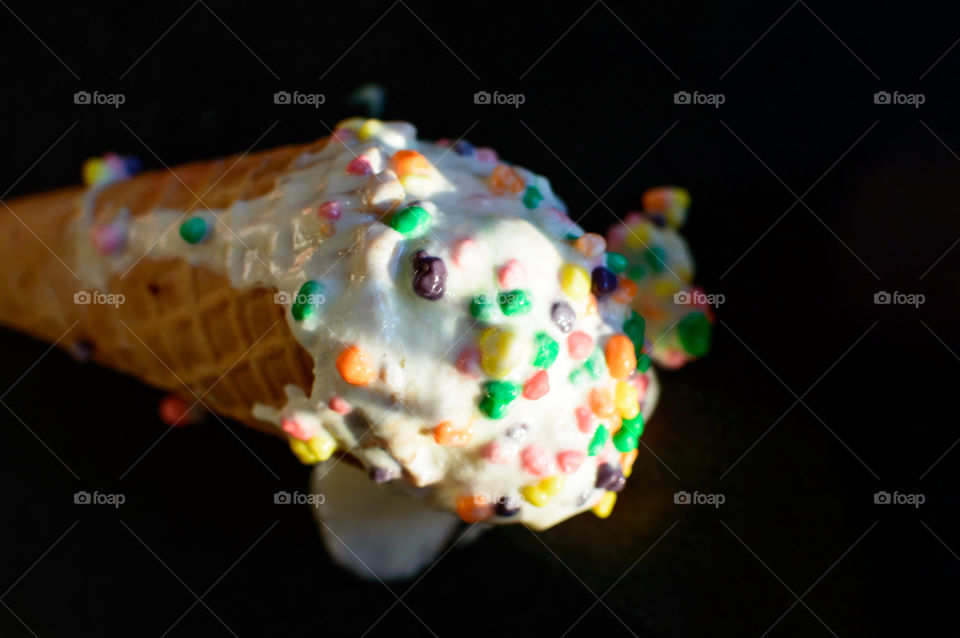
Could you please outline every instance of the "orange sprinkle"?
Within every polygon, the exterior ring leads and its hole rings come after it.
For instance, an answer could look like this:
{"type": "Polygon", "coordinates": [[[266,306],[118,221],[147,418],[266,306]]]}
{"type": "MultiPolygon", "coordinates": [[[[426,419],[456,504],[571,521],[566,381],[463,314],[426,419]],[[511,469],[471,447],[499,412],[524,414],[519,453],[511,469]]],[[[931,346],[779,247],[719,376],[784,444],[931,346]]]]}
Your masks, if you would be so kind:
{"type": "Polygon", "coordinates": [[[518,194],[524,190],[525,186],[524,181],[514,169],[504,164],[499,164],[493,171],[486,181],[489,188],[496,195],[501,196],[509,194],[518,194]]]}
{"type": "Polygon", "coordinates": [[[589,258],[594,258],[598,257],[604,253],[606,249],[606,242],[603,236],[595,233],[586,233],[577,238],[574,244],[574,248],[583,255],[589,258]]]}
{"type": "Polygon", "coordinates": [[[350,345],[343,349],[336,358],[336,368],[344,380],[353,385],[368,385],[375,377],[375,370],[366,352],[357,345],[350,345]]]}
{"type": "Polygon", "coordinates": [[[399,150],[391,157],[391,166],[398,176],[411,175],[429,175],[433,166],[429,162],[423,155],[416,151],[412,150],[399,150]]]}
{"type": "Polygon", "coordinates": [[[591,293],[587,299],[587,303],[584,310],[584,314],[587,316],[593,315],[597,313],[597,301],[595,295],[591,293]]]}
{"type": "Polygon", "coordinates": [[[617,290],[613,292],[611,296],[614,301],[625,305],[630,303],[636,295],[638,291],[638,285],[633,281],[623,277],[619,277],[617,290]]]}
{"type": "Polygon", "coordinates": [[[461,496],[457,501],[456,508],[458,514],[463,521],[470,523],[481,521],[489,517],[493,511],[493,506],[485,495],[479,494],[461,496]]]}
{"type": "Polygon", "coordinates": [[[620,464],[625,477],[629,477],[632,472],[633,465],[638,455],[638,448],[636,448],[631,451],[622,454],[620,458],[620,464]]]}
{"type": "Polygon", "coordinates": [[[605,389],[594,388],[590,392],[588,398],[589,405],[594,414],[600,417],[612,417],[616,414],[613,398],[609,390],[605,389]]]}
{"type": "Polygon", "coordinates": [[[434,436],[435,440],[439,445],[452,446],[462,446],[467,444],[472,438],[473,431],[469,426],[463,429],[455,429],[452,423],[448,421],[443,421],[434,428],[434,436]]]}
{"type": "Polygon", "coordinates": [[[625,335],[621,334],[617,334],[610,337],[605,348],[605,356],[608,369],[612,377],[619,379],[626,379],[636,370],[637,362],[633,342],[625,335]]]}

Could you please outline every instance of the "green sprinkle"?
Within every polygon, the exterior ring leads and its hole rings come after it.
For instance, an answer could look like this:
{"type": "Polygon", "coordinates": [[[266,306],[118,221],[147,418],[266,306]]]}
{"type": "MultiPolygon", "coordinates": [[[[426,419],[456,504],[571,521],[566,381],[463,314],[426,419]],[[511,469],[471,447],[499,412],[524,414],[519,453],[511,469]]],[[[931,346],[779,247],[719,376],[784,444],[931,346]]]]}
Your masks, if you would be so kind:
{"type": "Polygon", "coordinates": [[[568,378],[573,385],[582,385],[587,379],[589,375],[586,370],[582,367],[574,369],[570,374],[568,378]]]}
{"type": "Polygon", "coordinates": [[[480,321],[486,321],[492,318],[495,306],[496,305],[491,297],[485,294],[478,294],[473,297],[470,304],[470,313],[472,317],[480,321]]]}
{"type": "Polygon", "coordinates": [[[638,281],[644,278],[646,274],[646,269],[642,264],[638,264],[629,268],[627,272],[627,277],[634,281],[638,281]]]}
{"type": "Polygon", "coordinates": [[[206,220],[201,217],[192,217],[181,224],[179,232],[182,238],[187,242],[191,244],[195,244],[203,241],[209,237],[209,228],[206,220]]]}
{"type": "Polygon", "coordinates": [[[588,446],[588,456],[596,456],[602,449],[609,438],[609,432],[604,424],[600,424],[597,428],[588,446]]]}
{"type": "Polygon", "coordinates": [[[535,335],[535,340],[536,354],[533,363],[535,367],[546,369],[550,367],[555,361],[559,352],[559,344],[545,332],[541,331],[535,335]]]}
{"type": "Polygon", "coordinates": [[[598,346],[583,364],[583,368],[589,375],[592,379],[597,380],[601,377],[606,368],[605,357],[604,353],[598,346]]]}
{"type": "Polygon", "coordinates": [[[649,369],[651,365],[651,361],[649,356],[645,353],[638,356],[638,361],[637,368],[639,372],[644,373],[649,369]]]}
{"type": "Polygon", "coordinates": [[[580,235],[570,232],[566,233],[562,236],[563,240],[572,242],[579,238],[580,235]]]}
{"type": "Polygon", "coordinates": [[[635,351],[635,355],[639,358],[643,351],[645,327],[645,321],[642,316],[631,310],[631,316],[623,324],[622,329],[624,333],[630,338],[634,345],[635,351]]]}
{"type": "Polygon", "coordinates": [[[523,197],[523,202],[526,208],[531,209],[535,209],[543,199],[541,192],[534,186],[527,187],[523,197]]]}
{"type": "Polygon", "coordinates": [[[628,265],[628,260],[623,254],[616,252],[608,252],[606,255],[606,265],[608,269],[617,274],[621,273],[627,269],[628,265]]]}
{"type": "Polygon", "coordinates": [[[317,314],[320,305],[324,303],[324,287],[320,282],[313,280],[308,280],[301,287],[291,305],[291,314],[295,320],[300,321],[317,314]]]}
{"type": "Polygon", "coordinates": [[[635,438],[639,438],[643,434],[645,423],[642,414],[638,413],[638,415],[632,419],[624,419],[622,422],[622,428],[630,432],[635,438]]]}
{"type": "Polygon", "coordinates": [[[390,221],[390,226],[395,230],[405,235],[411,235],[426,228],[429,224],[431,220],[430,214],[423,208],[419,206],[409,206],[394,214],[390,221]]]}
{"type": "Polygon", "coordinates": [[[638,445],[638,439],[634,434],[624,428],[620,428],[613,436],[614,447],[620,452],[625,453],[634,450],[638,445]]]}
{"type": "Polygon", "coordinates": [[[643,258],[654,273],[659,273],[664,270],[666,263],[666,251],[660,246],[653,246],[644,252],[643,258]]]}
{"type": "Polygon", "coordinates": [[[522,290],[514,290],[501,293],[498,297],[499,304],[504,315],[510,316],[526,314],[530,312],[531,304],[526,292],[522,290]]]}
{"type": "Polygon", "coordinates": [[[702,312],[692,312],[681,319],[677,326],[678,335],[682,346],[689,354],[695,357],[703,356],[709,351],[711,342],[711,327],[709,321],[702,312]]]}
{"type": "Polygon", "coordinates": [[[512,402],[519,396],[521,389],[519,383],[508,381],[488,381],[482,385],[483,395],[478,408],[488,417],[492,419],[501,419],[506,415],[508,406],[512,402]]]}

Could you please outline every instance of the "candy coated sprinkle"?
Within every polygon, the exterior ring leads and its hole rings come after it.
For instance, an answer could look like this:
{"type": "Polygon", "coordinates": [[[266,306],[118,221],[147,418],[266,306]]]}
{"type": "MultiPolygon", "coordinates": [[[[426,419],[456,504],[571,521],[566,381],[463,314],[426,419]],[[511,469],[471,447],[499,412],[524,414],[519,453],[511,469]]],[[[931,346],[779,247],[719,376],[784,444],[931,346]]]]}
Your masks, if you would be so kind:
{"type": "Polygon", "coordinates": [[[617,379],[626,379],[636,370],[636,358],[634,349],[634,345],[630,338],[623,334],[617,334],[610,337],[607,342],[605,349],[605,359],[608,370],[611,376],[617,379]]]}
{"type": "Polygon", "coordinates": [[[636,448],[632,451],[621,455],[620,461],[623,474],[625,478],[629,478],[632,473],[633,466],[639,453],[636,448]]]}
{"type": "Polygon", "coordinates": [[[593,388],[588,395],[588,403],[593,413],[599,417],[612,417],[615,413],[614,402],[610,392],[606,389],[597,388],[593,388]]]}
{"type": "Polygon", "coordinates": [[[463,521],[470,523],[478,522],[490,517],[493,512],[493,506],[489,501],[486,496],[476,494],[464,496],[458,499],[456,507],[457,512],[463,521]]]}
{"type": "Polygon", "coordinates": [[[419,152],[412,150],[399,150],[391,157],[391,167],[398,176],[404,176],[415,175],[426,176],[431,173],[432,166],[428,160],[419,152]]]}
{"type": "Polygon", "coordinates": [[[638,281],[644,278],[646,274],[646,268],[640,264],[636,264],[638,265],[631,266],[627,272],[627,277],[631,280],[638,281]]]}
{"type": "Polygon", "coordinates": [[[586,370],[582,367],[572,370],[568,377],[569,381],[574,385],[579,386],[586,382],[589,376],[586,370]]]}
{"type": "Polygon", "coordinates": [[[629,418],[625,417],[622,422],[622,429],[630,432],[637,438],[643,435],[644,427],[644,420],[642,414],[638,413],[639,414],[629,418]]]}
{"type": "Polygon", "coordinates": [[[281,429],[292,437],[306,441],[312,438],[316,429],[316,424],[312,423],[308,420],[304,419],[298,419],[291,417],[285,416],[281,418],[281,429]]]}
{"type": "Polygon", "coordinates": [[[371,162],[366,156],[358,156],[349,161],[346,167],[346,173],[353,175],[367,175],[372,174],[373,171],[371,162]]]}
{"type": "Polygon", "coordinates": [[[539,368],[546,369],[553,365],[559,353],[559,344],[543,330],[535,334],[535,356],[533,361],[533,365],[539,368]]]}
{"type": "Polygon", "coordinates": [[[532,186],[528,186],[523,197],[523,204],[528,209],[535,209],[543,201],[543,196],[538,188],[532,186]]]}
{"type": "Polygon", "coordinates": [[[700,312],[691,312],[682,319],[677,326],[678,335],[682,346],[691,356],[698,357],[705,355],[710,350],[711,336],[711,326],[705,315],[700,312]]]}
{"type": "Polygon", "coordinates": [[[603,463],[598,466],[595,483],[595,487],[606,490],[620,492],[625,485],[624,475],[621,468],[617,465],[609,463],[603,463]]]}
{"type": "Polygon", "coordinates": [[[450,446],[463,446],[469,443],[472,438],[473,434],[472,430],[469,426],[465,428],[456,428],[450,421],[445,421],[434,427],[434,436],[435,440],[439,445],[450,446]]]}
{"type": "Polygon", "coordinates": [[[470,312],[471,316],[479,321],[488,321],[493,317],[496,306],[492,296],[484,294],[478,294],[472,298],[470,306],[470,312]]]}
{"type": "Polygon", "coordinates": [[[361,386],[369,384],[375,377],[376,372],[366,352],[357,345],[349,345],[340,352],[336,359],[336,368],[343,379],[349,384],[361,386]]]}
{"type": "Polygon", "coordinates": [[[363,122],[363,123],[356,132],[359,140],[364,141],[376,136],[384,130],[384,124],[379,119],[370,118],[363,122]]]}
{"type": "Polygon", "coordinates": [[[416,253],[413,259],[414,272],[413,283],[413,289],[416,294],[426,299],[433,301],[440,299],[444,296],[447,272],[444,262],[438,257],[428,256],[424,250],[416,253]]]}
{"type": "Polygon", "coordinates": [[[638,358],[637,371],[644,373],[648,371],[651,365],[650,357],[646,354],[641,354],[638,358]]]}
{"type": "Polygon", "coordinates": [[[638,400],[641,400],[645,397],[649,381],[648,377],[645,375],[638,375],[631,380],[632,384],[637,388],[638,394],[638,400]]]}
{"type": "Polygon", "coordinates": [[[519,358],[521,353],[519,337],[515,331],[507,329],[495,328],[488,328],[481,333],[480,343],[481,359],[481,367],[488,375],[498,378],[506,376],[521,363],[519,358]]]}
{"type": "Polygon", "coordinates": [[[518,441],[522,441],[526,439],[528,429],[528,425],[520,423],[507,429],[506,434],[511,439],[518,441]]]}
{"type": "Polygon", "coordinates": [[[511,259],[498,270],[498,278],[501,288],[506,289],[511,289],[516,288],[526,282],[526,272],[522,263],[516,259],[511,259]]]}
{"type": "Polygon", "coordinates": [[[336,441],[328,434],[324,430],[320,430],[317,435],[306,442],[296,438],[291,438],[288,440],[290,448],[301,462],[308,465],[313,465],[326,460],[330,458],[337,448],[336,441]]]}
{"type": "Polygon", "coordinates": [[[455,265],[461,267],[465,267],[476,257],[477,251],[476,242],[472,239],[468,238],[464,238],[457,241],[453,248],[452,255],[455,265]]]}
{"type": "Polygon", "coordinates": [[[578,428],[582,433],[587,434],[593,433],[594,429],[593,419],[591,411],[586,406],[581,406],[575,409],[575,414],[578,428]]]}
{"type": "Polygon", "coordinates": [[[456,362],[456,368],[462,374],[469,377],[479,377],[482,370],[480,363],[481,355],[480,350],[474,346],[468,344],[461,352],[456,362]]]}
{"type": "Polygon", "coordinates": [[[528,502],[537,507],[543,507],[551,500],[548,494],[538,486],[534,485],[528,485],[520,489],[522,495],[528,502]]]}
{"type": "Polygon", "coordinates": [[[600,424],[595,431],[591,440],[588,446],[588,456],[596,456],[602,449],[609,438],[609,430],[602,424],[600,424]]]}
{"type": "Polygon", "coordinates": [[[504,466],[513,464],[517,451],[515,445],[506,445],[496,441],[491,441],[481,450],[481,455],[490,462],[495,464],[504,466]]]}
{"type": "Polygon", "coordinates": [[[391,227],[398,232],[405,235],[411,235],[425,230],[429,225],[431,221],[431,217],[428,211],[419,206],[409,206],[397,212],[392,216],[389,223],[391,227]]]}
{"type": "Polygon", "coordinates": [[[187,242],[191,244],[199,243],[208,239],[211,233],[211,228],[207,221],[201,217],[192,217],[181,224],[179,232],[182,238],[187,242]]]}
{"type": "Polygon", "coordinates": [[[624,419],[634,419],[639,413],[638,391],[636,387],[626,381],[618,381],[615,388],[614,397],[614,401],[618,414],[624,419]]]}
{"type": "Polygon", "coordinates": [[[673,228],[677,228],[683,225],[691,200],[688,190],[676,187],[664,186],[651,189],[644,193],[641,200],[644,209],[651,213],[660,213],[666,218],[666,222],[673,228]]]}
{"type": "Polygon", "coordinates": [[[557,464],[561,471],[568,474],[576,471],[582,464],[585,458],[585,456],[583,452],[575,450],[568,450],[557,453],[557,464]]]}
{"type": "Polygon", "coordinates": [[[536,475],[543,476],[550,472],[550,465],[548,457],[546,453],[541,447],[534,445],[527,445],[521,452],[520,456],[523,469],[527,472],[536,475]]]}
{"type": "Polygon", "coordinates": [[[644,251],[643,258],[646,263],[654,273],[660,273],[665,269],[666,263],[666,252],[661,246],[653,246],[644,251]]]}
{"type": "Polygon", "coordinates": [[[626,335],[633,343],[635,356],[639,357],[643,350],[645,327],[645,319],[634,311],[631,311],[631,316],[626,320],[622,326],[623,331],[626,335]]]}
{"type": "Polygon", "coordinates": [[[113,223],[94,228],[91,233],[91,240],[97,252],[103,255],[110,255],[114,254],[122,249],[126,242],[126,231],[123,223],[113,223]]]}
{"type": "Polygon", "coordinates": [[[511,517],[517,514],[520,510],[520,505],[518,501],[515,497],[508,497],[499,501],[495,507],[495,514],[501,517],[511,517]]]}
{"type": "Polygon", "coordinates": [[[567,342],[568,352],[571,358],[575,360],[583,360],[587,358],[593,349],[593,339],[586,333],[582,331],[575,331],[567,337],[567,342]]]}
{"type": "Polygon", "coordinates": [[[466,140],[460,140],[454,144],[453,148],[456,153],[461,156],[469,157],[474,155],[476,151],[474,147],[471,143],[466,140]]]}
{"type": "Polygon", "coordinates": [[[482,413],[492,419],[501,419],[506,415],[509,405],[520,395],[520,388],[519,384],[509,381],[490,381],[483,384],[483,395],[479,407],[482,413]]]}
{"type": "Polygon", "coordinates": [[[608,252],[605,259],[607,268],[617,274],[624,272],[628,266],[628,260],[622,253],[616,252],[608,252]]]}
{"type": "Polygon", "coordinates": [[[561,492],[565,485],[566,478],[562,475],[556,475],[543,479],[538,483],[538,487],[546,494],[551,497],[555,496],[561,492]]]}
{"type": "Polygon", "coordinates": [[[487,184],[492,193],[499,196],[504,196],[510,194],[518,194],[524,190],[525,185],[523,180],[513,168],[504,164],[499,164],[487,179],[487,184]]]}
{"type": "Polygon", "coordinates": [[[331,220],[338,220],[342,214],[342,210],[340,204],[335,201],[327,201],[318,206],[317,212],[320,217],[331,220]]]}
{"type": "Polygon", "coordinates": [[[619,277],[617,289],[612,293],[611,298],[618,303],[626,305],[630,303],[638,293],[638,287],[636,283],[627,278],[619,277]]]}
{"type": "Polygon", "coordinates": [[[352,411],[352,406],[340,396],[334,396],[329,400],[328,405],[330,409],[342,415],[346,415],[352,411]]]}
{"type": "Polygon", "coordinates": [[[507,316],[525,315],[529,313],[531,309],[531,304],[528,294],[525,290],[518,289],[504,292],[498,294],[498,300],[502,313],[507,316]]]}
{"type": "Polygon", "coordinates": [[[599,519],[605,519],[610,516],[616,502],[617,494],[613,492],[607,492],[592,509],[592,511],[599,519]]]}
{"type": "Polygon", "coordinates": [[[573,326],[576,320],[576,314],[572,307],[563,301],[559,301],[552,304],[551,309],[551,318],[553,322],[560,330],[564,334],[569,333],[573,326]]]}
{"type": "Polygon", "coordinates": [[[185,399],[177,395],[172,394],[163,398],[158,405],[158,415],[165,425],[172,427],[181,427],[194,423],[198,420],[196,414],[192,411],[191,406],[185,399]]]}
{"type": "Polygon", "coordinates": [[[606,241],[603,236],[595,233],[586,233],[577,238],[574,244],[574,249],[589,259],[595,259],[600,257],[606,249],[606,241]]]}
{"type": "Polygon", "coordinates": [[[560,270],[560,281],[562,290],[574,301],[584,301],[590,293],[591,285],[591,281],[590,276],[584,268],[571,263],[565,263],[560,270]]]}
{"type": "Polygon", "coordinates": [[[628,452],[637,448],[638,444],[638,440],[636,436],[626,428],[622,428],[613,435],[613,442],[616,449],[621,452],[628,452]]]}
{"type": "Polygon", "coordinates": [[[497,153],[494,149],[487,147],[481,147],[476,149],[475,157],[478,161],[486,163],[493,163],[497,162],[499,158],[497,153]]]}
{"type": "Polygon", "coordinates": [[[369,470],[368,475],[374,483],[380,484],[388,482],[398,478],[399,472],[394,468],[389,468],[381,466],[374,466],[369,470]]]}
{"type": "Polygon", "coordinates": [[[593,380],[597,380],[602,376],[605,365],[603,352],[598,348],[594,348],[589,358],[584,362],[583,367],[585,370],[593,380]]]}
{"type": "Polygon", "coordinates": [[[615,274],[608,269],[602,266],[595,267],[591,274],[591,290],[598,299],[601,299],[615,291],[618,284],[618,279],[615,274]]]}
{"type": "Polygon", "coordinates": [[[546,370],[540,370],[525,382],[523,389],[523,397],[529,400],[538,400],[547,394],[550,390],[549,383],[549,379],[546,370]]]}
{"type": "Polygon", "coordinates": [[[291,314],[295,320],[300,321],[315,315],[318,311],[319,307],[324,301],[324,288],[322,284],[315,280],[308,280],[300,288],[291,306],[291,314]]]}

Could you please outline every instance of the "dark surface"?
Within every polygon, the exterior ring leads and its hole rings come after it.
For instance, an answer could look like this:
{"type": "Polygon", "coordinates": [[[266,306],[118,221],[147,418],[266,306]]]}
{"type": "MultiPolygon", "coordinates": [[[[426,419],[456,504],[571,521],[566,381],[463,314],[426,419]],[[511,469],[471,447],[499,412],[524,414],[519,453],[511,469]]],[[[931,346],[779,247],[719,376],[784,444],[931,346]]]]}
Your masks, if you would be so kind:
{"type": "Polygon", "coordinates": [[[272,504],[274,491],[303,489],[308,474],[279,442],[245,430],[236,437],[216,422],[168,433],[154,414],[160,393],[12,333],[2,331],[0,479],[6,486],[0,542],[0,635],[161,635],[227,636],[361,634],[382,617],[369,635],[512,633],[561,636],[580,617],[570,635],[762,635],[777,636],[943,634],[956,627],[960,540],[957,518],[956,380],[960,369],[955,273],[960,249],[948,251],[960,234],[958,89],[960,10],[899,3],[832,3],[753,3],[509,4],[464,12],[459,3],[396,5],[355,45],[390,4],[170,2],[166,6],[14,3],[0,8],[0,52],[5,76],[0,191],[5,197],[77,182],[81,159],[108,150],[138,154],[148,167],[316,138],[353,111],[345,97],[364,82],[380,82],[388,93],[386,117],[414,121],[424,137],[466,137],[548,176],[587,229],[600,230],[638,204],[645,187],[682,183],[695,197],[686,233],[698,261],[698,282],[725,297],[711,355],[681,371],[663,374],[664,396],[643,440],[662,462],[642,448],[637,469],[610,520],[583,515],[539,536],[521,528],[498,529],[441,559],[420,581],[385,587],[338,571],[322,551],[309,510],[272,504]],[[320,109],[273,105],[275,90],[323,92],[328,100],[320,109]],[[72,504],[76,490],[123,493],[128,501],[117,510],[72,504]],[[74,90],[125,93],[121,109],[73,105],[74,90]],[[474,91],[522,92],[527,100],[520,108],[473,104],[474,91]],[[721,508],[674,505],[673,493],[680,489],[725,495],[721,508]],[[673,104],[677,90],[725,94],[721,108],[673,104]],[[925,94],[921,108],[873,104],[878,90],[925,94]],[[879,290],[925,294],[921,308],[873,304],[879,290]],[[920,508],[873,504],[877,490],[924,494],[920,508]]]}

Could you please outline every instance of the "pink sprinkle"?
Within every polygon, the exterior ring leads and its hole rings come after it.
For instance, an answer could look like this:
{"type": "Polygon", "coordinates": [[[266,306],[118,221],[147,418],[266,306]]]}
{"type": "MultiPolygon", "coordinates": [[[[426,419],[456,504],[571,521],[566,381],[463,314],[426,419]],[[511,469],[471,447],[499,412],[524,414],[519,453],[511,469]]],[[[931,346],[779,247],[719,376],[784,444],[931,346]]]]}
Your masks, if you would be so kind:
{"type": "Polygon", "coordinates": [[[583,463],[585,456],[583,452],[574,450],[569,450],[567,451],[563,451],[557,454],[557,463],[562,472],[569,474],[575,472],[583,463]]]}
{"type": "Polygon", "coordinates": [[[649,383],[649,379],[645,374],[641,374],[632,380],[632,384],[637,388],[638,392],[638,400],[642,401],[647,391],[649,383]]]}
{"type": "Polygon", "coordinates": [[[364,156],[358,156],[349,162],[346,168],[346,173],[356,175],[367,175],[372,174],[373,170],[369,159],[364,156]]]}
{"type": "Polygon", "coordinates": [[[474,378],[481,376],[481,353],[479,349],[472,345],[467,345],[461,352],[456,362],[456,368],[463,375],[474,378]]]}
{"type": "Polygon", "coordinates": [[[342,128],[335,131],[332,137],[336,140],[343,142],[349,142],[354,140],[356,136],[354,132],[346,128],[342,128]]]}
{"type": "Polygon", "coordinates": [[[449,147],[451,143],[451,139],[449,138],[444,137],[436,140],[436,145],[445,147],[449,147]]]}
{"type": "Polygon", "coordinates": [[[167,425],[171,427],[182,427],[197,422],[198,420],[196,413],[191,410],[191,405],[184,399],[178,395],[170,394],[160,401],[158,408],[159,415],[162,421],[167,425]]]}
{"type": "Polygon", "coordinates": [[[466,267],[470,261],[476,257],[477,250],[476,243],[472,238],[463,238],[456,242],[452,252],[453,261],[457,266],[466,267]]]}
{"type": "Polygon", "coordinates": [[[480,147],[475,149],[475,157],[478,161],[483,162],[493,163],[498,161],[498,153],[494,149],[487,147],[480,147]]]}
{"type": "Polygon", "coordinates": [[[317,212],[321,217],[332,220],[337,220],[341,217],[342,211],[339,203],[335,201],[328,201],[319,205],[317,212]]]}
{"type": "Polygon", "coordinates": [[[584,360],[589,356],[593,349],[593,340],[589,335],[582,331],[574,331],[567,337],[567,343],[569,355],[575,360],[584,360]]]}
{"type": "Polygon", "coordinates": [[[543,476],[548,474],[550,470],[548,457],[544,450],[538,446],[534,445],[528,445],[521,451],[521,460],[524,470],[529,473],[539,476],[543,476]]]}
{"type": "Polygon", "coordinates": [[[492,441],[484,447],[481,454],[485,459],[492,463],[499,465],[512,465],[516,452],[515,446],[505,445],[496,441],[492,441]]]}
{"type": "Polygon", "coordinates": [[[281,418],[281,427],[284,432],[300,440],[309,440],[314,435],[314,425],[305,421],[285,416],[281,418]]]}
{"type": "Polygon", "coordinates": [[[329,400],[328,405],[332,410],[342,415],[345,415],[352,411],[352,406],[340,396],[334,396],[329,400]]]}
{"type": "Polygon", "coordinates": [[[516,259],[512,259],[499,269],[498,276],[501,287],[508,290],[514,289],[522,285],[526,279],[526,272],[522,263],[516,259]]]}
{"type": "Polygon", "coordinates": [[[549,382],[549,378],[546,370],[541,370],[526,381],[523,387],[523,396],[530,400],[536,400],[546,395],[550,391],[549,382]]]}
{"type": "Polygon", "coordinates": [[[126,242],[126,232],[124,226],[119,223],[115,223],[94,228],[91,233],[91,239],[97,251],[103,255],[111,255],[121,250],[126,242]]]}
{"type": "Polygon", "coordinates": [[[578,429],[585,434],[592,434],[594,430],[593,419],[592,414],[589,408],[584,406],[576,408],[575,413],[576,416],[578,429]]]}

